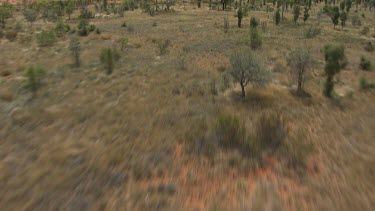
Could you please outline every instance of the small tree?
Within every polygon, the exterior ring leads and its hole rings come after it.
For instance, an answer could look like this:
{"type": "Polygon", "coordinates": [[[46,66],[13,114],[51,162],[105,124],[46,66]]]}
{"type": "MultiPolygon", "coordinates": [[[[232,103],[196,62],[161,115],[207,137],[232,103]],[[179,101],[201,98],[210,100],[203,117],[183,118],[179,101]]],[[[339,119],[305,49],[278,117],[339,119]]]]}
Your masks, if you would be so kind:
{"type": "Polygon", "coordinates": [[[256,49],[260,47],[262,44],[262,39],[261,35],[258,31],[257,28],[251,28],[250,31],[250,46],[252,49],[256,49]]]}
{"type": "Polygon", "coordinates": [[[342,11],[340,15],[341,24],[342,28],[343,29],[346,23],[347,17],[347,13],[344,11],[342,11]]]}
{"type": "Polygon", "coordinates": [[[24,75],[27,79],[26,89],[27,88],[29,88],[34,94],[35,95],[37,94],[37,90],[39,89],[42,84],[42,81],[45,75],[45,71],[44,68],[38,65],[32,65],[25,69],[24,75]]]}
{"type": "Polygon", "coordinates": [[[35,22],[37,18],[37,12],[33,9],[26,9],[23,13],[24,16],[26,20],[30,23],[30,27],[32,28],[33,21],[34,22],[35,22]]]}
{"type": "Polygon", "coordinates": [[[244,15],[241,7],[240,6],[237,12],[238,23],[238,27],[241,28],[241,23],[243,18],[243,14],[244,15]]]}
{"type": "Polygon", "coordinates": [[[303,18],[304,22],[304,23],[308,20],[309,16],[310,16],[308,7],[305,7],[304,10],[304,20],[303,18]]]}
{"type": "Polygon", "coordinates": [[[280,11],[278,8],[275,12],[275,21],[276,25],[279,25],[281,18],[280,11]]]}
{"type": "Polygon", "coordinates": [[[257,27],[259,24],[256,18],[255,17],[251,17],[250,22],[250,28],[252,29],[257,28],[257,27]]]}
{"type": "Polygon", "coordinates": [[[352,0],[348,0],[344,1],[346,2],[346,10],[348,14],[352,6],[352,0]]]}
{"type": "Polygon", "coordinates": [[[265,70],[259,62],[254,54],[250,50],[240,49],[242,50],[237,50],[232,53],[229,57],[230,62],[232,67],[229,72],[236,82],[240,83],[242,93],[241,97],[245,97],[245,86],[250,83],[253,85],[264,85],[268,82],[269,76],[268,71],[265,70]]]}
{"type": "Polygon", "coordinates": [[[0,23],[2,28],[5,28],[5,20],[11,18],[13,15],[13,6],[11,4],[7,3],[4,2],[4,4],[3,2],[1,6],[0,4],[0,23]]]}
{"type": "Polygon", "coordinates": [[[294,49],[288,54],[287,61],[291,69],[291,73],[292,79],[296,81],[297,83],[297,94],[299,95],[303,94],[303,87],[306,77],[306,73],[309,69],[311,65],[312,61],[311,55],[310,55],[309,51],[303,48],[298,48],[294,49]]]}
{"type": "Polygon", "coordinates": [[[301,6],[297,5],[295,6],[294,7],[293,11],[294,17],[294,21],[296,25],[298,20],[298,19],[300,15],[300,7],[301,6]]]}
{"type": "Polygon", "coordinates": [[[73,14],[74,8],[74,4],[72,0],[69,0],[69,1],[65,9],[65,12],[68,14],[68,18],[70,21],[71,17],[72,12],[73,14]]]}
{"type": "Polygon", "coordinates": [[[128,41],[128,38],[125,36],[121,37],[118,41],[120,43],[121,47],[121,51],[123,51],[124,50],[126,45],[127,45],[128,41]]]}
{"type": "Polygon", "coordinates": [[[335,7],[333,7],[330,15],[331,17],[332,22],[334,25],[334,29],[337,24],[338,26],[340,16],[339,9],[336,5],[335,7]]]}
{"type": "Polygon", "coordinates": [[[81,50],[80,45],[79,38],[75,36],[73,36],[70,41],[69,45],[69,49],[71,52],[75,62],[75,67],[80,67],[80,52],[81,50]]]}
{"type": "Polygon", "coordinates": [[[338,72],[339,74],[340,70],[346,66],[347,62],[344,49],[344,46],[341,45],[329,44],[325,46],[324,51],[325,59],[326,63],[325,68],[325,73],[327,77],[325,87],[324,93],[326,97],[331,97],[333,92],[334,86],[334,77],[338,72]]]}
{"type": "Polygon", "coordinates": [[[106,69],[106,72],[109,76],[113,71],[116,60],[117,62],[119,58],[119,55],[115,49],[107,48],[103,48],[101,54],[100,59],[103,64],[104,64],[106,69]]]}

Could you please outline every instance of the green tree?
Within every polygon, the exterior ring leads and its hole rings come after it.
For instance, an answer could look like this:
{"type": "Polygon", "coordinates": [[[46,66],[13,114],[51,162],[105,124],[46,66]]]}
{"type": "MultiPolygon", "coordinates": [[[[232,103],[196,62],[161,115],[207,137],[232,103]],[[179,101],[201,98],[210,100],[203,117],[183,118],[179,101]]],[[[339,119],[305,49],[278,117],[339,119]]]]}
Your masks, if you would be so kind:
{"type": "Polygon", "coordinates": [[[279,25],[281,18],[280,11],[278,8],[275,12],[275,17],[274,15],[276,25],[279,25]]]}
{"type": "Polygon", "coordinates": [[[32,65],[25,69],[24,75],[26,78],[27,79],[26,88],[29,88],[34,94],[35,95],[37,94],[37,90],[41,87],[43,78],[44,78],[46,73],[43,67],[42,67],[38,65],[32,65]]]}
{"type": "Polygon", "coordinates": [[[347,13],[344,11],[342,11],[340,15],[341,24],[342,28],[343,29],[346,23],[347,17],[347,13]]]}
{"type": "Polygon", "coordinates": [[[231,64],[231,68],[229,72],[232,77],[240,84],[242,93],[241,96],[245,98],[245,87],[250,83],[253,85],[265,85],[269,80],[269,76],[268,71],[265,70],[258,60],[254,53],[253,53],[248,49],[241,49],[233,52],[229,57],[230,62],[231,64]]]}
{"type": "Polygon", "coordinates": [[[331,17],[332,22],[334,25],[334,29],[337,24],[338,26],[340,15],[339,8],[336,6],[334,7],[333,7],[330,15],[331,17]]]}
{"type": "Polygon", "coordinates": [[[310,69],[312,61],[312,58],[308,50],[303,48],[296,48],[289,52],[287,59],[288,64],[290,67],[292,79],[296,81],[297,83],[297,94],[299,95],[303,94],[303,87],[304,83],[306,80],[306,74],[309,69],[310,69]]]}
{"type": "Polygon", "coordinates": [[[344,46],[340,45],[333,44],[329,44],[324,47],[324,53],[326,65],[325,66],[325,73],[327,77],[324,92],[325,96],[330,97],[332,97],[334,86],[334,76],[339,73],[341,69],[345,67],[347,63],[344,46]]]}
{"type": "Polygon", "coordinates": [[[101,61],[104,65],[106,69],[106,72],[109,76],[113,71],[115,63],[118,61],[119,58],[119,55],[115,49],[107,48],[103,48],[101,54],[100,59],[101,61]]]}
{"type": "Polygon", "coordinates": [[[238,23],[238,27],[241,28],[241,23],[243,18],[243,14],[244,15],[241,7],[240,6],[237,12],[238,23]]]}
{"type": "Polygon", "coordinates": [[[80,54],[81,50],[79,38],[75,36],[73,36],[70,41],[69,45],[69,49],[71,52],[75,62],[75,67],[80,67],[80,54]]]}
{"type": "Polygon", "coordinates": [[[250,27],[251,29],[256,28],[257,28],[257,27],[259,24],[256,18],[255,17],[251,17],[250,22],[250,27]]]}
{"type": "Polygon", "coordinates": [[[352,2],[354,1],[351,0],[347,0],[345,1],[346,3],[346,10],[348,14],[352,6],[352,2]]]}
{"type": "Polygon", "coordinates": [[[68,19],[70,20],[71,19],[71,15],[73,12],[75,7],[73,2],[74,1],[70,0],[69,1],[65,9],[65,11],[68,15],[68,19]]]}
{"type": "Polygon", "coordinates": [[[297,24],[298,19],[300,15],[300,7],[301,6],[298,5],[294,6],[293,12],[295,25],[296,24],[297,24]]]}
{"type": "Polygon", "coordinates": [[[309,12],[309,10],[306,6],[304,9],[304,19],[303,17],[304,23],[308,20],[308,19],[310,15],[309,12]]]}
{"type": "Polygon", "coordinates": [[[4,2],[0,7],[0,23],[2,28],[5,28],[6,23],[5,20],[11,18],[13,15],[13,6],[10,4],[6,2],[4,2]]]}

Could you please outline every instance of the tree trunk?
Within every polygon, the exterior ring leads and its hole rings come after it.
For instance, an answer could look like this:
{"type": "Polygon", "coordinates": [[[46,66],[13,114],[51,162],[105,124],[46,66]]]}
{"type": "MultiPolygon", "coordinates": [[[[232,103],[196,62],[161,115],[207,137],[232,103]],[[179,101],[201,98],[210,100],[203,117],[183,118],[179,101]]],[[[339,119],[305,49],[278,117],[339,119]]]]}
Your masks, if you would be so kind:
{"type": "Polygon", "coordinates": [[[241,87],[241,92],[242,90],[241,97],[245,98],[243,97],[245,97],[245,88],[243,83],[240,83],[241,87]]]}
{"type": "Polygon", "coordinates": [[[241,28],[241,23],[242,19],[240,18],[238,18],[238,27],[241,28]]]}

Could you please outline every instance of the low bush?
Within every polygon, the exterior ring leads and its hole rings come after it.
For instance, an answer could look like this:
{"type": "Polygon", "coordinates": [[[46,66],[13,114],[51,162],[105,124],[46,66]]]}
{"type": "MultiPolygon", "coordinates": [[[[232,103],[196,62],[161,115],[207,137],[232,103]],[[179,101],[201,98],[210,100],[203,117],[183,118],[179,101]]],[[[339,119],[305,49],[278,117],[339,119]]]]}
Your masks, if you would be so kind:
{"type": "Polygon", "coordinates": [[[284,122],[279,113],[275,112],[270,112],[268,113],[263,113],[258,121],[258,122],[255,129],[256,130],[256,134],[255,135],[258,147],[262,150],[266,150],[269,149],[274,150],[282,146],[287,135],[287,130],[284,122]]]}
{"type": "Polygon", "coordinates": [[[26,83],[26,88],[28,88],[35,94],[42,84],[42,81],[46,73],[46,72],[43,67],[42,67],[38,65],[32,65],[25,69],[25,70],[24,74],[27,80],[26,83]]]}
{"type": "Polygon", "coordinates": [[[9,31],[5,33],[5,38],[7,39],[11,42],[15,41],[17,37],[18,33],[19,32],[15,31],[11,30],[13,31],[9,31]]]}
{"type": "Polygon", "coordinates": [[[236,116],[225,114],[221,114],[217,119],[214,132],[219,143],[221,145],[225,147],[239,147],[243,145],[246,139],[246,133],[244,125],[244,123],[239,120],[236,116]]]}
{"type": "Polygon", "coordinates": [[[305,38],[309,38],[307,39],[313,38],[321,34],[321,28],[317,26],[310,26],[305,32],[304,34],[305,38]]]}
{"type": "Polygon", "coordinates": [[[54,31],[44,31],[43,29],[43,31],[37,34],[36,37],[38,45],[42,47],[49,46],[53,45],[56,41],[56,37],[54,31]]]}
{"type": "Polygon", "coordinates": [[[366,79],[367,78],[361,77],[359,81],[360,88],[364,90],[369,89],[375,89],[375,84],[374,82],[370,82],[366,79]]]}
{"type": "Polygon", "coordinates": [[[361,56],[360,59],[360,68],[363,70],[368,71],[372,70],[372,64],[371,60],[364,56],[361,56]]]}
{"type": "Polygon", "coordinates": [[[164,55],[168,53],[168,48],[170,45],[170,40],[166,39],[167,40],[156,40],[156,42],[155,42],[159,50],[159,55],[164,55]]]}

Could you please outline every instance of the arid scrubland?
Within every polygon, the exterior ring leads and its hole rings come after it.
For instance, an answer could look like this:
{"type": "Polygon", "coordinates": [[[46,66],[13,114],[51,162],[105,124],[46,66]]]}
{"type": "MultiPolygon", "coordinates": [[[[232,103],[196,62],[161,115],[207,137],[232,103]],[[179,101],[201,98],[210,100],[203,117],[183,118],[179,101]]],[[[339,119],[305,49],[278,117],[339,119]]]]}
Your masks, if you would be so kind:
{"type": "Polygon", "coordinates": [[[350,1],[211,1],[105,1],[68,0],[64,1],[41,1],[12,4],[2,3],[0,10],[0,210],[375,210],[375,0],[350,1]]]}

